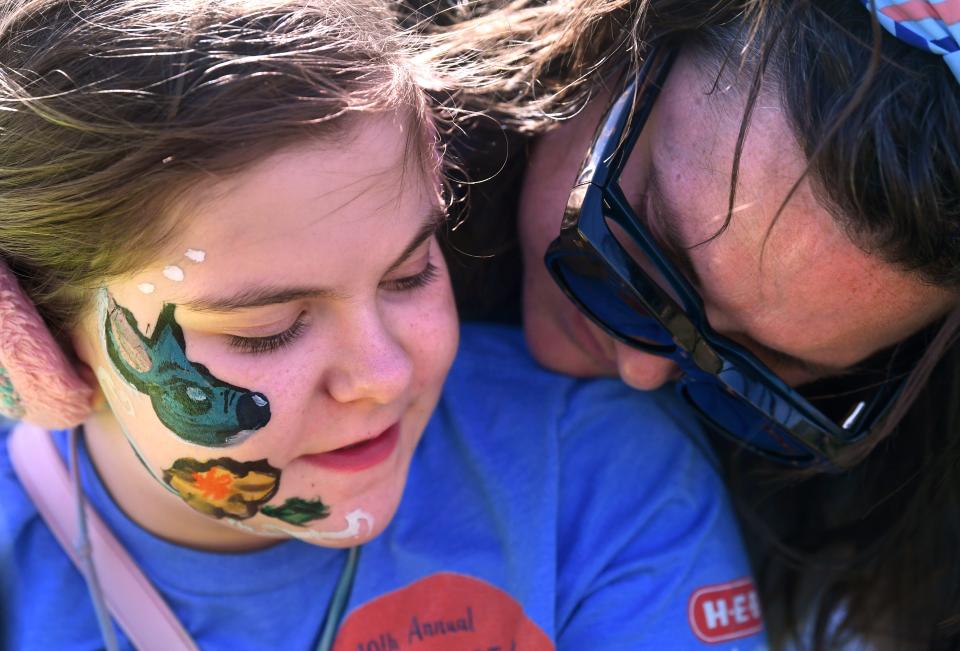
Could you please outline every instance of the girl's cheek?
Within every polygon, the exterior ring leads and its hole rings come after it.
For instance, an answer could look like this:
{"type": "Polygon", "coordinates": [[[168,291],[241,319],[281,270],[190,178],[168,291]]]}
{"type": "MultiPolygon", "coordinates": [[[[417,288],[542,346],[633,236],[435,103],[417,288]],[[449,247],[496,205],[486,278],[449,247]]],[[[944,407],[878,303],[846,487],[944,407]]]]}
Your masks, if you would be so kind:
{"type": "Polygon", "coordinates": [[[443,381],[455,355],[459,339],[459,322],[451,286],[444,267],[442,277],[436,280],[429,297],[410,311],[406,318],[416,324],[408,333],[408,343],[411,348],[418,351],[417,355],[424,372],[420,375],[423,381],[431,384],[443,381]]]}

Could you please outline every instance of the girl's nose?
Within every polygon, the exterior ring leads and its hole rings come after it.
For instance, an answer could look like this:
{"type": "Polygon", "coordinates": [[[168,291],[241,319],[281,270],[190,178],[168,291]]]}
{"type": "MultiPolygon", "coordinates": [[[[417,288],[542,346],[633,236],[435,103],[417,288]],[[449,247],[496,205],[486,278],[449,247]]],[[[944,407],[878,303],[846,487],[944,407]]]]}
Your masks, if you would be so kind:
{"type": "Polygon", "coordinates": [[[335,361],[329,365],[326,380],[326,390],[333,399],[341,403],[368,401],[379,404],[388,404],[401,397],[410,385],[413,374],[412,360],[407,352],[377,316],[365,317],[363,322],[352,324],[351,333],[342,339],[335,361]]]}
{"type": "Polygon", "coordinates": [[[625,384],[640,390],[655,390],[667,382],[679,378],[681,374],[679,367],[669,359],[641,351],[619,342],[615,342],[615,351],[619,375],[625,384]]]}

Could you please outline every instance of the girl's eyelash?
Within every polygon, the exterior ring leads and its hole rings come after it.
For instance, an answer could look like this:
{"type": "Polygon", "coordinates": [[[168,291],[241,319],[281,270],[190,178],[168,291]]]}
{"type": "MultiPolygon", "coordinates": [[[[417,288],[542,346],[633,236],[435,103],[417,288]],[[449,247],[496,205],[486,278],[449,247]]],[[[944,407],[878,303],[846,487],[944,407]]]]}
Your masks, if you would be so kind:
{"type": "Polygon", "coordinates": [[[244,353],[253,354],[263,354],[275,351],[291,343],[298,338],[306,326],[305,313],[301,313],[290,327],[282,332],[264,337],[245,337],[230,335],[228,339],[230,346],[244,353]]]}
{"type": "MultiPolygon", "coordinates": [[[[291,343],[299,337],[306,325],[305,314],[301,313],[292,325],[284,331],[273,335],[262,337],[243,337],[235,335],[228,335],[228,342],[231,347],[244,353],[253,354],[263,354],[275,351],[291,343]]],[[[381,287],[390,291],[409,291],[426,286],[438,277],[438,268],[429,261],[425,268],[415,275],[384,282],[381,287]]]]}
{"type": "Polygon", "coordinates": [[[380,285],[383,288],[392,291],[408,291],[420,288],[427,285],[438,277],[438,268],[429,261],[424,270],[412,276],[386,281],[380,285]]]}

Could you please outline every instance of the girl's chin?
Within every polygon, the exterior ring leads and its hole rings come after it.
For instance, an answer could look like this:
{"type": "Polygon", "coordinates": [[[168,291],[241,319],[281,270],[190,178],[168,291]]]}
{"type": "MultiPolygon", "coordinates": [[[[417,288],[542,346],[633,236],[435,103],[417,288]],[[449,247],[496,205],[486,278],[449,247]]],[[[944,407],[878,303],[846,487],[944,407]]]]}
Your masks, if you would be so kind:
{"type": "Polygon", "coordinates": [[[277,540],[293,538],[324,547],[345,548],[365,543],[380,534],[392,520],[399,506],[406,478],[405,474],[394,473],[385,481],[374,482],[358,490],[356,486],[340,487],[340,495],[333,487],[329,487],[324,498],[301,498],[297,494],[309,493],[300,482],[292,482],[278,495],[274,495],[266,504],[257,505],[255,516],[242,519],[222,518],[219,522],[250,538],[277,540]]]}
{"type": "Polygon", "coordinates": [[[293,538],[324,547],[345,548],[365,543],[379,534],[392,518],[394,508],[381,518],[370,511],[361,507],[343,511],[339,509],[321,516],[322,510],[306,505],[287,502],[281,507],[270,509],[249,520],[223,519],[224,523],[237,530],[264,538],[284,539],[293,538]]]}

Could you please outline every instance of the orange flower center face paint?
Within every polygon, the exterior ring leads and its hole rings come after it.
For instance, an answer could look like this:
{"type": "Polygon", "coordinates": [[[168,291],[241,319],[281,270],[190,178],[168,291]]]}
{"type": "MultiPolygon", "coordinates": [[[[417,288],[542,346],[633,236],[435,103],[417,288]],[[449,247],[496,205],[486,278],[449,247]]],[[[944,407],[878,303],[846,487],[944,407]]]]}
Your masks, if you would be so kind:
{"type": "Polygon", "coordinates": [[[232,482],[231,476],[227,473],[220,471],[216,467],[204,473],[193,472],[193,478],[195,486],[202,494],[204,498],[212,500],[222,500],[229,495],[232,482]]]}

